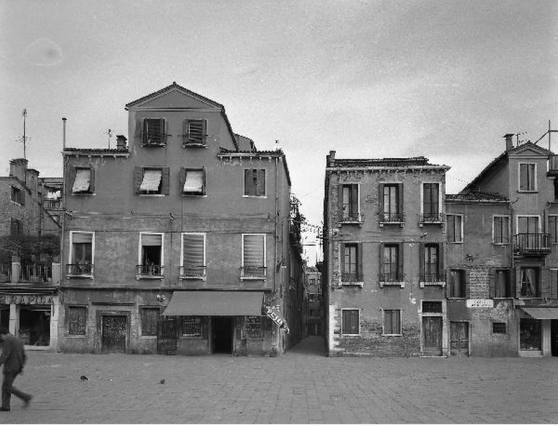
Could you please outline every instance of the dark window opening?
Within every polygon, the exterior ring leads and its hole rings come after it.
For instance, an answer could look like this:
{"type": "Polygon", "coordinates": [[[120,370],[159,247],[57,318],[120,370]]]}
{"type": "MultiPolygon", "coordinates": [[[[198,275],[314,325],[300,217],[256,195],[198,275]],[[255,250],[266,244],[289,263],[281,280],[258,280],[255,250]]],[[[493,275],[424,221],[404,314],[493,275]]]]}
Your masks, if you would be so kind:
{"type": "Polygon", "coordinates": [[[506,323],[502,322],[494,322],[493,325],[493,333],[502,334],[506,334],[506,323]]]}
{"type": "Polygon", "coordinates": [[[422,312],[425,313],[442,313],[442,302],[440,301],[423,301],[422,304],[422,312]]]}

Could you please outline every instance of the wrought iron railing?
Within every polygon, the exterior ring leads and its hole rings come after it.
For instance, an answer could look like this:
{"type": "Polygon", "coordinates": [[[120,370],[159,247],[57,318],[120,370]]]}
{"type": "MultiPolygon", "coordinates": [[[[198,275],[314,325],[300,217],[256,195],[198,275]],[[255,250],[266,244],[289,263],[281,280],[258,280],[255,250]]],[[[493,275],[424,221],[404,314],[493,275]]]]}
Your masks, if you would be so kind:
{"type": "Polygon", "coordinates": [[[71,276],[89,276],[93,275],[94,271],[94,264],[81,264],[77,263],[79,264],[67,264],[66,266],[67,270],[67,274],[71,276]]]}
{"type": "Polygon", "coordinates": [[[163,270],[164,266],[155,264],[143,264],[141,265],[137,265],[136,268],[137,275],[144,277],[159,277],[163,275],[163,270]]]}
{"type": "Polygon", "coordinates": [[[382,282],[399,282],[403,280],[401,275],[397,271],[393,271],[393,272],[384,273],[380,273],[379,276],[379,281],[382,282]]]}
{"type": "Polygon", "coordinates": [[[515,253],[526,255],[544,255],[549,254],[551,250],[550,239],[550,234],[546,233],[520,233],[513,236],[513,248],[515,253]]]}
{"type": "Polygon", "coordinates": [[[443,222],[444,217],[443,213],[423,213],[425,214],[421,214],[419,219],[421,223],[439,223],[443,222]]]}
{"type": "Polygon", "coordinates": [[[434,272],[426,272],[421,274],[420,281],[423,282],[429,283],[438,282],[445,282],[446,278],[444,273],[434,272]]]}
{"type": "Polygon", "coordinates": [[[380,217],[380,222],[389,223],[391,222],[396,223],[404,222],[404,214],[400,212],[393,213],[381,212],[379,213],[380,217]]]}

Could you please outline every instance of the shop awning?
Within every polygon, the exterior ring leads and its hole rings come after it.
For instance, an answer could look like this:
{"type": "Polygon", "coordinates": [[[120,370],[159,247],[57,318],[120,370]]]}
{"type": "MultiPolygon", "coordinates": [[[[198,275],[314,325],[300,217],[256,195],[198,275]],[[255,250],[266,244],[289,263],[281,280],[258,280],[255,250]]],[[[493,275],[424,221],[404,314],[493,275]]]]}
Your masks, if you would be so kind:
{"type": "Polygon", "coordinates": [[[535,319],[558,319],[558,308],[527,308],[523,307],[522,310],[530,316],[535,319]]]}
{"type": "Polygon", "coordinates": [[[263,292],[210,291],[175,291],[168,305],[162,316],[262,316],[263,292]]]}

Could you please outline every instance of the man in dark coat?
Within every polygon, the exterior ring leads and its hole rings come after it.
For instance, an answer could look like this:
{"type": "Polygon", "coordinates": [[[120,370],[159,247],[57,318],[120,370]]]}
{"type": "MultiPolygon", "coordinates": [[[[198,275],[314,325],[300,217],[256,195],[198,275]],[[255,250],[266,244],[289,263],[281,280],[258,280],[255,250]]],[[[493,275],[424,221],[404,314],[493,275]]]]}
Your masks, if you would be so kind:
{"type": "Polygon", "coordinates": [[[9,334],[9,330],[4,327],[0,327],[0,338],[3,342],[2,347],[2,354],[0,357],[0,365],[4,363],[4,368],[3,372],[4,376],[2,387],[2,404],[0,411],[9,411],[11,394],[15,395],[24,401],[24,407],[27,407],[33,396],[22,392],[13,387],[13,383],[18,374],[22,372],[26,359],[23,341],[13,335],[9,334]]]}

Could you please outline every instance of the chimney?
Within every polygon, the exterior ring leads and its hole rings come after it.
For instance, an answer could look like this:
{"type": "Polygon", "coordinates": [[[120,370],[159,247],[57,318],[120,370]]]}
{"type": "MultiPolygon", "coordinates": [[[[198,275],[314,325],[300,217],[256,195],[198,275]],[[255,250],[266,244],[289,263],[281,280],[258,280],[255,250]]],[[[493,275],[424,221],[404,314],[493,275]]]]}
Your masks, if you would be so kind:
{"type": "Polygon", "coordinates": [[[507,134],[503,137],[505,138],[506,146],[506,151],[513,149],[513,142],[512,137],[513,139],[514,134],[507,134]]]}
{"type": "Polygon", "coordinates": [[[20,181],[25,182],[26,178],[28,160],[24,158],[20,158],[18,159],[14,159],[10,161],[10,177],[17,177],[20,181]]]}
{"type": "Polygon", "coordinates": [[[127,150],[127,138],[123,135],[118,135],[116,136],[117,142],[117,150],[127,150]]]}
{"type": "Polygon", "coordinates": [[[326,166],[333,166],[335,159],[336,151],[333,150],[332,149],[327,157],[327,162],[326,166]]]}

